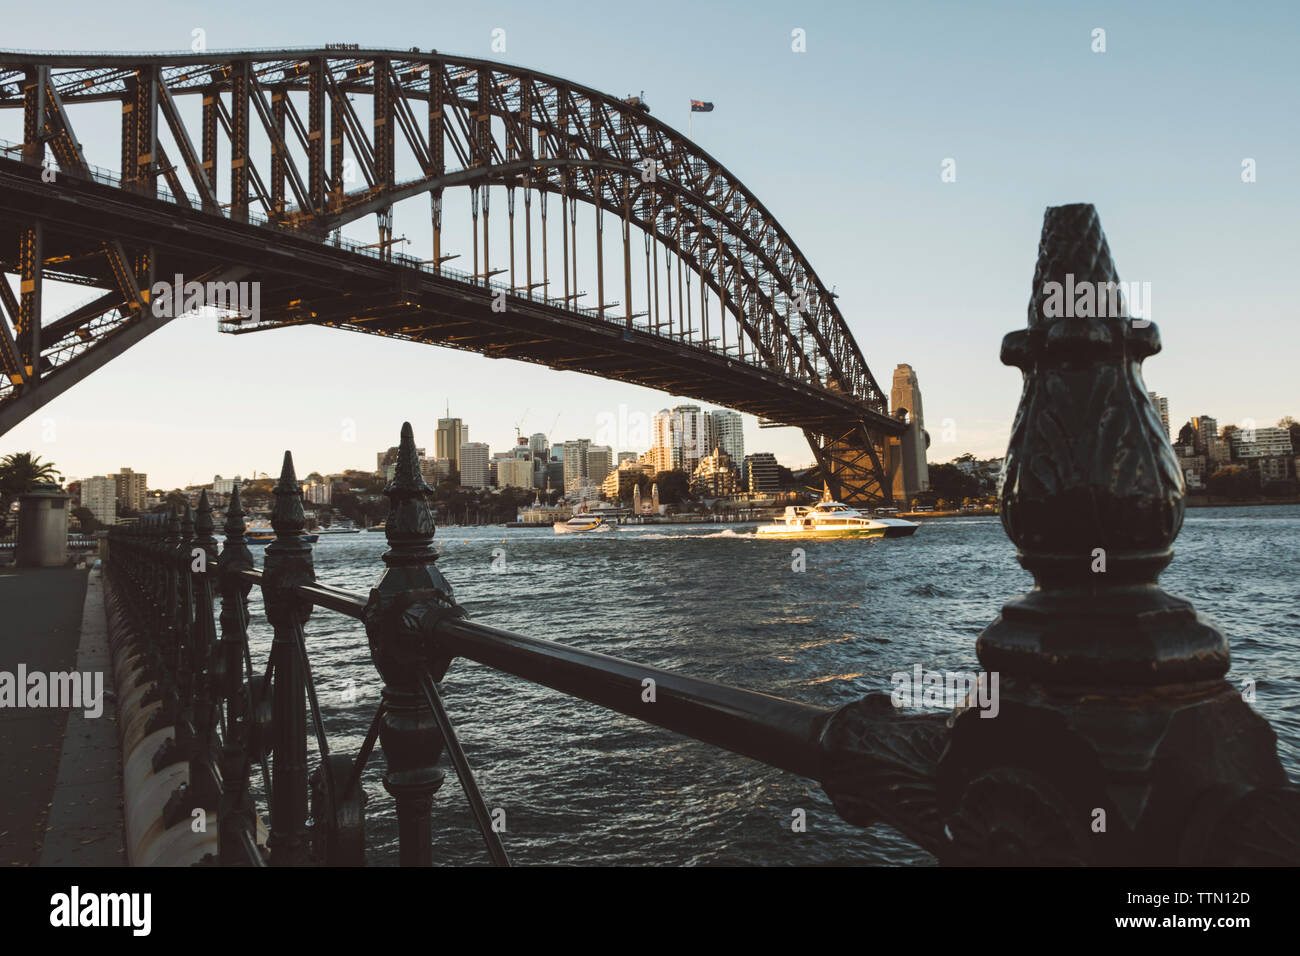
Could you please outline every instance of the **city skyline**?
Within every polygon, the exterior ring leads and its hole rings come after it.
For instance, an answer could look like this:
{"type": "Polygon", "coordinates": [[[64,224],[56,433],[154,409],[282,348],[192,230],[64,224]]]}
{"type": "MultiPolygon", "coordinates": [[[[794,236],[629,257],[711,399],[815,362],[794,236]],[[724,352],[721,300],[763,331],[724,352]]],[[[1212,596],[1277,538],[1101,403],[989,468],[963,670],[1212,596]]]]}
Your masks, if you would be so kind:
{"type": "MultiPolygon", "coordinates": [[[[334,33],[377,46],[419,44],[528,66],[609,91],[643,91],[654,115],[685,131],[688,99],[704,96],[717,108],[694,121],[693,138],[762,196],[836,295],[877,381],[887,389],[890,369],[910,363],[926,391],[927,421],[937,459],[1004,454],[1021,376],[997,361],[1001,336],[1021,324],[1043,207],[1083,199],[1097,204],[1122,277],[1151,284],[1165,351],[1146,364],[1146,388],[1170,398],[1172,422],[1216,410],[1220,421],[1272,423],[1296,410],[1287,359],[1298,344],[1287,277],[1300,240],[1283,225],[1295,203],[1286,174],[1300,154],[1300,132],[1276,121],[1294,65],[1285,27],[1300,16],[1293,7],[1274,7],[1275,32],[1209,14],[1204,6],[1098,4],[1083,15],[1018,7],[790,10],[786,5],[757,3],[744,17],[670,3],[656,19],[621,10],[602,18],[554,18],[520,3],[443,18],[425,5],[398,2],[390,10],[413,25],[399,40],[348,7],[321,4],[334,33]],[[1102,111],[1122,103],[1143,132],[1122,150],[1101,135],[1080,135],[1058,105],[1082,85],[1102,111]],[[825,150],[812,130],[838,128],[841,148],[825,150]],[[634,50],[610,40],[633,28],[646,41],[634,50]],[[774,138],[768,116],[800,118],[774,138]],[[1105,53],[1090,48],[1097,27],[1108,31],[1105,53]],[[806,32],[806,52],[790,49],[795,27],[806,32]],[[1243,159],[1259,170],[1254,182],[1242,182],[1243,159]],[[753,96],[756,69],[773,81],[753,96]],[[496,28],[506,31],[505,50],[490,46],[496,28]],[[949,158],[955,160],[955,181],[940,178],[949,158]],[[1026,124],[1026,117],[1054,117],[1060,123],[1026,124]],[[906,52],[924,46],[932,54],[920,61],[906,52]],[[1052,79],[1025,85],[1027,73],[1052,79]]],[[[20,424],[0,439],[0,453],[27,450],[56,462],[65,474],[91,476],[124,459],[171,487],[229,471],[276,473],[284,449],[329,471],[362,465],[367,449],[391,446],[402,421],[411,420],[427,446],[447,394],[471,396],[482,435],[507,435],[527,409],[529,432],[560,421],[551,441],[595,432],[600,417],[625,407],[648,414],[692,399],[521,363],[313,327],[238,337],[217,334],[215,318],[180,318],[20,424]],[[332,387],[344,375],[358,387],[332,387]]],[[[199,17],[187,10],[163,9],[147,23],[124,24],[105,9],[73,2],[57,24],[28,7],[12,10],[7,37],[14,46],[51,49],[178,49],[201,27],[213,50],[246,43],[243,3],[199,17]]],[[[763,431],[746,415],[745,444],[769,449],[789,468],[812,462],[798,429],[763,431]]],[[[258,7],[257,47],[311,43],[294,13],[258,7]]],[[[116,117],[109,110],[80,129],[89,162],[112,168],[116,117]]],[[[418,244],[427,239],[428,219],[399,212],[395,228],[418,244]]],[[[84,288],[49,289],[49,308],[77,305],[84,288]]],[[[21,140],[21,115],[6,110],[0,137],[21,140]]],[[[345,229],[349,238],[374,241],[374,222],[345,229]]],[[[469,242],[448,230],[445,245],[463,253],[469,242]]]]}

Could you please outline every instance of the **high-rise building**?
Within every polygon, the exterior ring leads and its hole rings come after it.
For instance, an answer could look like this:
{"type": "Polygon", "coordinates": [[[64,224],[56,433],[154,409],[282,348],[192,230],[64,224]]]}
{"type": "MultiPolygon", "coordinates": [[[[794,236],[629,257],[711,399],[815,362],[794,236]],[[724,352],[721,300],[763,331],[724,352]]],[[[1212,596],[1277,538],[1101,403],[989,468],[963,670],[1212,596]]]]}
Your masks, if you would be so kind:
{"type": "Polygon", "coordinates": [[[1212,474],[1217,470],[1216,465],[1227,463],[1231,457],[1231,448],[1220,436],[1217,420],[1208,416],[1197,416],[1190,421],[1195,432],[1194,446],[1197,454],[1205,456],[1207,469],[1212,474]]]}
{"type": "Polygon", "coordinates": [[[728,409],[716,409],[709,412],[711,444],[727,453],[733,463],[741,463],[745,458],[743,430],[743,416],[738,412],[728,409]]]}
{"type": "Polygon", "coordinates": [[[458,449],[460,484],[467,487],[484,488],[488,487],[490,450],[486,443],[478,442],[464,442],[458,449]]]}
{"type": "Polygon", "coordinates": [[[421,475],[426,484],[431,487],[435,487],[450,476],[451,468],[451,460],[444,458],[431,458],[420,455],[419,460],[419,467],[421,475]]]}
{"type": "Polygon", "coordinates": [[[588,454],[591,444],[590,439],[578,439],[564,442],[561,451],[561,457],[563,464],[563,484],[566,492],[578,486],[582,480],[588,478],[588,454]]]}
{"type": "Polygon", "coordinates": [[[899,364],[894,372],[890,403],[892,414],[908,422],[908,427],[900,437],[890,439],[891,465],[893,476],[893,495],[905,503],[919,492],[929,490],[928,468],[926,454],[930,437],[925,433],[921,394],[917,377],[911,365],[899,364]]]}
{"type": "Polygon", "coordinates": [[[1167,438],[1171,437],[1169,418],[1169,414],[1168,399],[1158,395],[1152,390],[1148,395],[1157,411],[1157,413],[1163,426],[1165,434],[1167,438]]]}
{"type": "Polygon", "coordinates": [[[228,495],[232,493],[235,485],[242,482],[241,476],[237,475],[229,479],[223,478],[219,475],[215,475],[213,483],[213,492],[216,494],[224,494],[228,495]]]}
{"type": "Polygon", "coordinates": [[[141,512],[145,509],[147,494],[147,476],[142,473],[135,473],[129,468],[123,467],[116,474],[108,476],[115,480],[115,493],[117,505],[121,508],[141,512]]]}
{"type": "Polygon", "coordinates": [[[97,476],[83,479],[81,483],[81,506],[88,509],[99,523],[108,526],[114,525],[116,521],[117,483],[113,476],[97,476]]]}
{"type": "Polygon", "coordinates": [[[550,454],[550,450],[549,441],[546,435],[541,433],[533,433],[528,440],[528,444],[534,460],[539,459],[543,461],[549,460],[550,454]]]}
{"type": "Polygon", "coordinates": [[[691,475],[701,460],[708,456],[713,447],[711,430],[712,420],[708,414],[695,405],[683,405],[673,408],[674,424],[674,444],[679,456],[679,462],[674,466],[691,475]]]}
{"type": "Polygon", "coordinates": [[[448,459],[453,469],[460,470],[459,454],[461,445],[468,442],[468,430],[459,418],[446,417],[438,420],[435,444],[435,457],[448,459]]]}
{"type": "Polygon", "coordinates": [[[512,457],[497,459],[497,486],[501,488],[512,487],[530,489],[534,488],[534,471],[532,459],[512,457]]]}
{"type": "Polygon", "coordinates": [[[587,452],[587,476],[594,484],[601,484],[614,469],[613,452],[610,446],[590,445],[587,452]]]}
{"type": "Polygon", "coordinates": [[[1294,453],[1289,429],[1278,427],[1260,427],[1248,431],[1240,428],[1232,432],[1230,438],[1232,459],[1245,459],[1281,456],[1289,456],[1294,453]]]}
{"type": "Polygon", "coordinates": [[[681,470],[691,474],[701,459],[709,454],[712,431],[712,418],[695,405],[680,405],[671,410],[663,409],[655,414],[652,421],[652,447],[650,451],[651,459],[656,471],[681,470]]]}
{"type": "MultiPolygon", "coordinates": [[[[377,453],[377,464],[376,475],[380,477],[387,477],[390,473],[390,467],[396,463],[398,457],[399,447],[393,446],[384,452],[377,453]]],[[[422,456],[426,453],[424,448],[416,448],[417,455],[422,456]]]]}
{"type": "Polygon", "coordinates": [[[780,490],[779,467],[774,454],[767,452],[757,452],[744,457],[743,486],[749,493],[774,494],[780,490]]]}
{"type": "Polygon", "coordinates": [[[623,452],[618,452],[616,466],[620,466],[625,462],[629,461],[634,462],[638,461],[638,456],[636,452],[622,451],[623,452]]]}
{"type": "Polygon", "coordinates": [[[301,488],[304,500],[309,503],[318,504],[330,504],[332,499],[332,486],[329,482],[315,481],[301,483],[301,488]]]}

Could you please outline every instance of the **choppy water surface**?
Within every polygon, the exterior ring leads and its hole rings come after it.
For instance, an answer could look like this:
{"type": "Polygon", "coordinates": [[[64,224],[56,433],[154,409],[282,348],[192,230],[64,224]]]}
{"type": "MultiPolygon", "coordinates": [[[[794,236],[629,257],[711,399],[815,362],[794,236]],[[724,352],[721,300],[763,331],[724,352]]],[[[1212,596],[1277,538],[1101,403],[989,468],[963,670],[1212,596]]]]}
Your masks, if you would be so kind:
{"type": "MultiPolygon", "coordinates": [[[[1007,599],[1031,587],[997,518],[932,519],[909,540],[755,541],[750,526],[659,526],[584,536],[499,528],[439,528],[440,566],[473,618],[483,623],[823,706],[837,707],[869,692],[889,692],[891,674],[920,664],[934,670],[978,670],[973,642],[1007,599]],[[792,572],[791,548],[806,549],[806,572],[792,572]],[[504,571],[492,572],[493,548],[505,548],[504,571]]],[[[506,809],[506,844],[516,864],[901,864],[933,861],[886,826],[863,831],[840,820],[818,785],[460,659],[453,664],[442,687],[489,806],[506,809]],[[791,811],[807,811],[807,833],[791,832],[791,811]]],[[[1300,553],[1300,506],[1190,510],[1162,586],[1193,601],[1230,637],[1233,679],[1257,681],[1257,709],[1272,722],[1291,778],[1300,776],[1300,612],[1295,592],[1300,553]]],[[[308,642],[332,749],[356,753],[374,712],[381,686],[359,624],[318,608],[308,625],[308,642]]],[[[366,592],[381,573],[382,534],[322,537],[314,552],[319,580],[366,592]]],[[[440,863],[482,864],[486,854],[446,758],[447,781],[435,797],[435,853],[440,863]]],[[[381,786],[382,757],[377,750],[367,770],[369,862],[396,864],[396,826],[392,800],[381,786]]],[[[254,660],[265,660],[270,635],[254,588],[254,660]]]]}

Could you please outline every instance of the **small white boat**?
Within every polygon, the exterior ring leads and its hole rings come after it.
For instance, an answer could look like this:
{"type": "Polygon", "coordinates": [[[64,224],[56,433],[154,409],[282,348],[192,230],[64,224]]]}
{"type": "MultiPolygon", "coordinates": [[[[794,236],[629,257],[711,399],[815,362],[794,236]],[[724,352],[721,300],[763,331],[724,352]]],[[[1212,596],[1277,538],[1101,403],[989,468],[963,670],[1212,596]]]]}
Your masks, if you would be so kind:
{"type": "Polygon", "coordinates": [[[556,534],[603,532],[612,530],[613,526],[607,523],[602,517],[588,513],[575,515],[566,522],[554,522],[553,528],[556,534]]]}
{"type": "Polygon", "coordinates": [[[825,498],[812,507],[797,506],[786,507],[782,518],[769,525],[760,526],[756,531],[758,538],[884,537],[902,537],[912,535],[920,525],[900,518],[868,516],[845,504],[825,498]]]}

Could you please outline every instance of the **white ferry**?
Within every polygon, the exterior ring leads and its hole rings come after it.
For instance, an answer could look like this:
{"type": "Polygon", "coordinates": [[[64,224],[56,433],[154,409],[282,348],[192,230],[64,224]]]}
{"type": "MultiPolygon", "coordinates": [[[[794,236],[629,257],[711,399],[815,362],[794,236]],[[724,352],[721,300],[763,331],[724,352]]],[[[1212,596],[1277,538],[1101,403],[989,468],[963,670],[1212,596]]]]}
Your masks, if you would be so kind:
{"type": "Polygon", "coordinates": [[[756,536],[764,538],[830,537],[842,536],[861,537],[901,537],[913,535],[919,524],[895,517],[870,517],[845,504],[826,498],[811,507],[799,506],[786,507],[782,518],[769,525],[759,526],[756,536]]]}
{"type": "Polygon", "coordinates": [[[574,516],[565,522],[554,522],[553,527],[555,533],[560,534],[592,532],[603,532],[612,530],[613,526],[607,522],[600,516],[587,513],[582,513],[574,516]]]}

